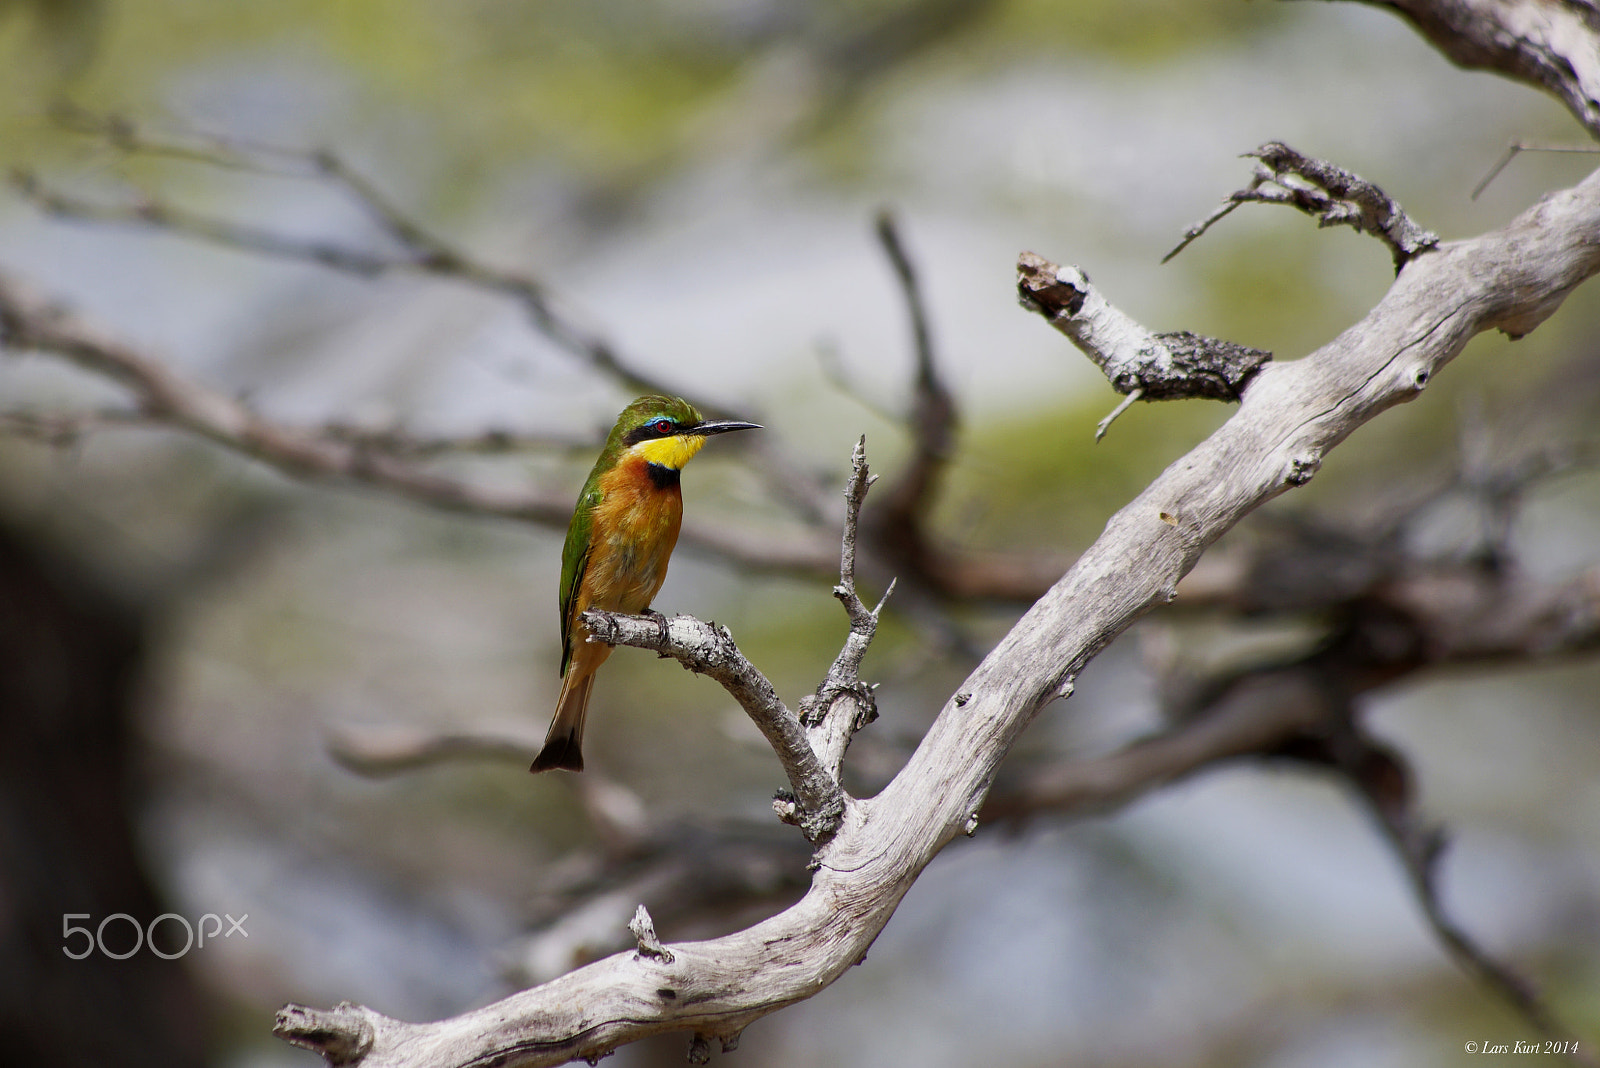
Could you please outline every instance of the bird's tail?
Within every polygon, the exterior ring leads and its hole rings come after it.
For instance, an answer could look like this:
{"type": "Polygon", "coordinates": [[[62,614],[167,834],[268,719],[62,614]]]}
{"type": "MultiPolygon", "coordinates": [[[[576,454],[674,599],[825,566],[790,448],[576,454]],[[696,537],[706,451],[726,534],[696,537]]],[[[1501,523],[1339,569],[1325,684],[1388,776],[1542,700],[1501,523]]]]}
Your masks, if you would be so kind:
{"type": "Polygon", "coordinates": [[[563,769],[577,772],[583,770],[584,764],[581,752],[581,744],[588,702],[595,675],[593,670],[582,671],[579,664],[573,664],[564,679],[553,719],[542,748],[531,765],[530,771],[535,773],[552,769],[563,769]]]}

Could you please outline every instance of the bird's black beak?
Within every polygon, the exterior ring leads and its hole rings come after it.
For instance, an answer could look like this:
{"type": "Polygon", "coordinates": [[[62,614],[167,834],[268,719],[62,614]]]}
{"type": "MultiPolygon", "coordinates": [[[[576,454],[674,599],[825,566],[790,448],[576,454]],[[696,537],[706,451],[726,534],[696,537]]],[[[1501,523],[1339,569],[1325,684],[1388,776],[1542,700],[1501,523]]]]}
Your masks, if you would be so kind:
{"type": "Polygon", "coordinates": [[[689,434],[701,436],[710,436],[735,431],[753,429],[762,429],[762,425],[749,422],[730,420],[704,421],[688,430],[689,434]]]}

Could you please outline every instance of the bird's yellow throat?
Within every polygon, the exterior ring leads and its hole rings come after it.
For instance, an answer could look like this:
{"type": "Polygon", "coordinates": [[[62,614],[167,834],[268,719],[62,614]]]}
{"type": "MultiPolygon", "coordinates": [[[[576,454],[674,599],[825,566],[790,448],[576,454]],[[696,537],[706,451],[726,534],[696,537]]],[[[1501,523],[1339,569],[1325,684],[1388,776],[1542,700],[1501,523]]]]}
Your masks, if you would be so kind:
{"type": "Polygon", "coordinates": [[[628,451],[650,463],[678,471],[700,451],[707,439],[702,435],[675,435],[670,437],[646,440],[634,444],[628,451]]]}

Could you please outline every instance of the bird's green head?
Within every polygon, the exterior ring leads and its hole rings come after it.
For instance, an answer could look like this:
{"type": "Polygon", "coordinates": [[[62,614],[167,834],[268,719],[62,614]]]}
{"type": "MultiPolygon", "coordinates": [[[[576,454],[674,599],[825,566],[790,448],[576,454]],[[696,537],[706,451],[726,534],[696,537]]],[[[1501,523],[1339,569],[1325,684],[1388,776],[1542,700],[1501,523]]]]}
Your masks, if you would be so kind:
{"type": "Polygon", "coordinates": [[[650,395],[633,400],[620,414],[607,442],[606,453],[620,460],[627,455],[636,455],[655,465],[679,471],[701,448],[708,436],[739,430],[760,428],[758,424],[731,420],[705,420],[697,409],[681,398],[650,395]]]}

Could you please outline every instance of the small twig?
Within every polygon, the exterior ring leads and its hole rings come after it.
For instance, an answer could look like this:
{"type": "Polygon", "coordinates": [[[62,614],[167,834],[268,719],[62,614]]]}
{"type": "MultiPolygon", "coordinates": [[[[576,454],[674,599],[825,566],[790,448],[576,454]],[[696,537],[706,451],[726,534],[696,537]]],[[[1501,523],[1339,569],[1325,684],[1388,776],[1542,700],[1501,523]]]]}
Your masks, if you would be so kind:
{"type": "Polygon", "coordinates": [[[847,800],[834,777],[830,776],[809,743],[800,720],[783,704],[769,680],[741,654],[728,630],[684,615],[670,617],[663,628],[655,617],[623,615],[591,609],[581,615],[590,635],[589,640],[655,651],[678,660],[688,670],[707,675],[722,685],[751,717],[776,752],[793,789],[797,806],[796,821],[811,842],[823,842],[835,832],[842,818],[847,800]]]}
{"type": "Polygon", "coordinates": [[[440,434],[422,435],[395,428],[374,428],[335,422],[316,428],[316,432],[331,439],[345,441],[360,448],[382,452],[399,457],[425,458],[466,455],[494,456],[558,450],[569,453],[591,453],[599,447],[600,440],[587,433],[565,434],[494,429],[463,435],[440,434]]]}
{"type": "MultiPolygon", "coordinates": [[[[853,447],[851,459],[851,475],[844,490],[846,509],[841,545],[840,585],[833,592],[844,604],[853,626],[865,626],[875,618],[876,611],[869,613],[857,594],[855,583],[856,557],[856,545],[861,509],[868,491],[878,478],[871,473],[865,457],[865,435],[853,447]]],[[[861,657],[857,654],[849,665],[851,672],[859,664],[861,657]]]]}
{"type": "MultiPolygon", "coordinates": [[[[301,432],[330,441],[339,441],[370,452],[400,457],[425,458],[469,454],[488,456],[558,449],[591,452],[599,446],[593,436],[528,433],[497,429],[466,435],[418,435],[394,428],[376,429],[336,422],[299,428],[301,432]]],[[[130,408],[104,408],[82,412],[46,413],[26,411],[0,412],[0,433],[39,440],[54,445],[72,445],[97,430],[116,427],[167,428],[171,423],[149,412],[130,408]]]]}
{"type": "Polygon", "coordinates": [[[357,1064],[368,1054],[375,1040],[375,1031],[365,1009],[348,1002],[341,1002],[330,1010],[320,1010],[298,1005],[288,1005],[278,1012],[273,1030],[276,1035],[292,1045],[309,1050],[325,1058],[329,1065],[357,1064]]]}
{"type": "MultiPolygon", "coordinates": [[[[453,280],[511,298],[521,305],[538,331],[561,348],[633,392],[676,394],[678,389],[628,362],[610,343],[558,310],[546,286],[528,275],[487,265],[441,240],[404,215],[376,190],[375,186],[330,151],[301,154],[278,150],[282,158],[302,160],[308,172],[334,181],[402,247],[399,255],[322,241],[298,238],[196,213],[149,199],[129,206],[99,203],[50,188],[29,170],[12,171],[12,187],[44,211],[58,217],[97,222],[146,226],[184,235],[238,251],[309,263],[368,279],[389,273],[420,273],[453,280]]],[[[107,135],[113,145],[129,152],[148,152],[212,165],[257,170],[249,162],[219,150],[185,150],[131,134],[120,137],[107,135]]],[[[721,414],[702,403],[708,414],[721,414]]]]}
{"type": "Polygon", "coordinates": [[[845,488],[846,512],[841,546],[840,581],[832,592],[844,607],[851,625],[844,645],[815,692],[800,701],[801,716],[812,748],[821,755],[824,766],[837,782],[840,776],[844,757],[854,733],[877,719],[877,710],[872,687],[859,679],[859,667],[874,637],[880,614],[895,584],[892,580],[876,607],[868,609],[857,593],[855,577],[857,542],[861,507],[868,489],[876,480],[865,461],[865,438],[858,440],[851,457],[851,475],[845,488]]]}
{"type": "Polygon", "coordinates": [[[652,919],[642,902],[637,908],[628,928],[637,941],[637,950],[640,957],[654,959],[663,964],[671,964],[675,959],[674,954],[663,945],[658,937],[652,919]]]}
{"type": "Polygon", "coordinates": [[[1144,387],[1136,387],[1128,393],[1122,401],[1105,417],[1097,423],[1094,438],[1096,443],[1101,441],[1112,423],[1123,414],[1136,402],[1144,397],[1144,387]]]}
{"type": "Polygon", "coordinates": [[[316,240],[296,238],[191,212],[149,199],[127,205],[99,203],[48,187],[30,170],[14,170],[11,175],[12,187],[41,210],[56,217],[91,222],[144,226],[181,234],[238,251],[306,262],[367,278],[393,271],[428,269],[426,262],[316,240]]]}
{"type": "MultiPolygon", "coordinates": [[[[1161,258],[1160,263],[1167,264],[1199,237],[1209,230],[1212,225],[1229,214],[1252,197],[1247,195],[1247,191],[1240,191],[1230,195],[1209,214],[1186,229],[1179,243],[1161,258]]],[[[1248,192],[1253,194],[1258,176],[1249,188],[1248,192]]]]}
{"type": "Polygon", "coordinates": [[[1243,157],[1258,159],[1249,186],[1234,193],[1206,218],[1187,229],[1180,243],[1162,259],[1165,264],[1242,202],[1287,204],[1317,218],[1320,227],[1347,225],[1359,232],[1373,234],[1390,249],[1397,273],[1413,256],[1437,247],[1440,238],[1413,222],[1399,204],[1376,185],[1347,170],[1317,158],[1305,156],[1280,142],[1269,142],[1243,157]]]}
{"type": "Polygon", "coordinates": [[[127,154],[169,159],[270,177],[313,179],[319,177],[303,153],[236,137],[193,131],[173,137],[151,135],[143,126],[124,116],[99,114],[62,101],[51,109],[51,118],[66,131],[100,139],[116,150],[127,154]]]}
{"type": "Polygon", "coordinates": [[[829,339],[817,343],[814,349],[818,365],[825,379],[844,395],[889,424],[903,422],[904,414],[892,405],[872,396],[860,385],[852,380],[836,344],[829,339]]]}
{"type": "Polygon", "coordinates": [[[1520,153],[1526,151],[1558,153],[1575,153],[1592,154],[1600,151],[1600,146],[1588,145],[1544,145],[1514,140],[1490,170],[1471,192],[1470,199],[1476,200],[1487,187],[1512,161],[1520,153]]]}

